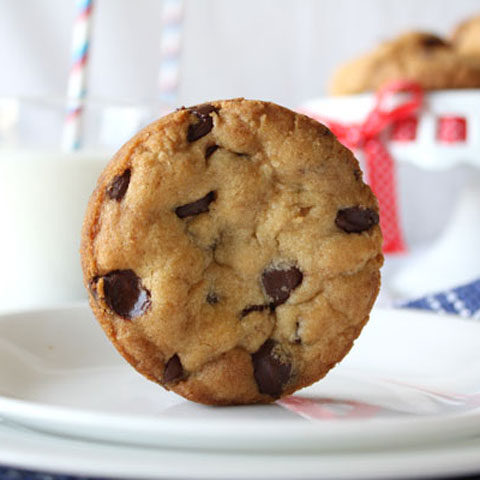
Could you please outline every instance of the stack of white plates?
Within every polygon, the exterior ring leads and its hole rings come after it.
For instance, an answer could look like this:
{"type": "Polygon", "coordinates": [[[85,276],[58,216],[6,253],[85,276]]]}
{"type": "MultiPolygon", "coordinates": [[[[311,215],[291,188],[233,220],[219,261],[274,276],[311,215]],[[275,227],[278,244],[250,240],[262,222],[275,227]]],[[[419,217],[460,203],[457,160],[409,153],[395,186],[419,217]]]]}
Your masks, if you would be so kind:
{"type": "Polygon", "coordinates": [[[272,405],[214,408],[191,403],[142,378],[115,352],[85,304],[70,307],[2,315],[0,319],[0,464],[14,467],[87,476],[145,479],[236,479],[415,478],[438,475],[480,473],[480,324],[455,317],[446,317],[406,310],[376,310],[348,357],[318,384],[272,405]]]}

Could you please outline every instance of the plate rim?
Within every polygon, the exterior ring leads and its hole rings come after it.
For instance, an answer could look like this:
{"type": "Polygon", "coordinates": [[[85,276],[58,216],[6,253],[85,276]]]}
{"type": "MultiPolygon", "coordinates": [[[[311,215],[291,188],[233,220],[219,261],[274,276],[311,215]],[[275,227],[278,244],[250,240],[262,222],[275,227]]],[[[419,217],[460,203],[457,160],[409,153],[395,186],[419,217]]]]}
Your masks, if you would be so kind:
{"type": "MultiPolygon", "coordinates": [[[[313,451],[328,450],[345,444],[351,446],[357,441],[364,441],[366,433],[371,445],[388,443],[393,445],[420,443],[435,436],[449,434],[449,439],[466,438],[480,431],[480,406],[467,411],[421,417],[375,418],[367,421],[360,419],[344,419],[335,422],[327,420],[307,420],[293,424],[283,422],[278,427],[278,420],[272,419],[243,420],[235,426],[235,448],[257,449],[262,440],[266,443],[265,451],[306,450],[305,444],[310,443],[313,451]],[[417,431],[414,438],[408,434],[413,424],[421,428],[421,434],[417,431]],[[278,438],[274,448],[268,446],[266,440],[274,435],[278,438]],[[391,429],[403,434],[392,438],[391,429]],[[335,425],[333,435],[331,425],[335,425]],[[296,445],[295,440],[301,440],[296,445]]],[[[0,416],[18,423],[56,434],[64,434],[58,424],[69,430],[84,431],[77,438],[112,441],[113,432],[128,438],[117,440],[119,444],[185,447],[185,435],[189,436],[188,448],[206,449],[222,447],[226,450],[231,450],[232,431],[226,419],[196,419],[194,426],[189,418],[156,418],[150,415],[97,412],[80,408],[51,405],[15,398],[10,395],[0,395],[0,416]],[[131,437],[141,432],[151,440],[137,440],[133,442],[131,437]],[[86,425],[98,427],[89,435],[85,431],[86,425]],[[53,420],[53,426],[48,428],[48,420],[53,420]]],[[[440,315],[426,311],[377,308],[372,313],[386,316],[409,315],[435,317],[435,321],[441,320],[470,323],[480,329],[480,325],[456,315],[440,315]]],[[[13,317],[18,318],[26,315],[78,311],[91,312],[85,302],[69,304],[0,315],[0,323],[13,317]]]]}
{"type": "Polygon", "coordinates": [[[159,450],[84,441],[36,432],[24,431],[0,422],[0,436],[14,441],[5,442],[0,449],[0,463],[15,468],[39,470],[50,473],[127,479],[134,478],[149,480],[164,478],[198,480],[203,479],[242,480],[247,477],[267,480],[273,477],[283,480],[290,480],[295,472],[295,478],[325,480],[333,478],[354,480],[384,478],[388,474],[389,478],[430,478],[434,475],[451,475],[472,474],[480,472],[480,459],[478,455],[480,437],[466,442],[426,447],[422,449],[411,449],[362,452],[337,452],[322,454],[294,454],[279,456],[261,452],[255,456],[242,453],[159,450]],[[186,461],[165,465],[164,459],[170,462],[173,455],[186,461]],[[255,469],[260,464],[260,472],[255,469]],[[268,469],[273,465],[274,472],[268,469]],[[205,471],[207,461],[209,469],[205,471]],[[446,454],[439,456],[439,451],[446,454]],[[92,462],[92,455],[97,457],[92,462]]]}

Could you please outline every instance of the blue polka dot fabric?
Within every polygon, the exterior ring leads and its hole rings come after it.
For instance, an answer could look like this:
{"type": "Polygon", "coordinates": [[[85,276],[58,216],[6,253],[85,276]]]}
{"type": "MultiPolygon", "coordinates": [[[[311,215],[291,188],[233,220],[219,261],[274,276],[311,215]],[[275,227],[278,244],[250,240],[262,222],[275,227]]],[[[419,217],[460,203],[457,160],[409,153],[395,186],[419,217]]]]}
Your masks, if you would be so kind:
{"type": "Polygon", "coordinates": [[[402,304],[399,306],[406,308],[430,310],[440,314],[455,314],[465,318],[469,318],[480,321],[480,279],[467,284],[446,291],[433,294],[411,301],[402,304]]]}
{"type": "Polygon", "coordinates": [[[60,475],[36,472],[32,471],[12,468],[4,467],[0,467],[0,480],[106,480],[102,479],[90,477],[64,475],[60,475]]]}

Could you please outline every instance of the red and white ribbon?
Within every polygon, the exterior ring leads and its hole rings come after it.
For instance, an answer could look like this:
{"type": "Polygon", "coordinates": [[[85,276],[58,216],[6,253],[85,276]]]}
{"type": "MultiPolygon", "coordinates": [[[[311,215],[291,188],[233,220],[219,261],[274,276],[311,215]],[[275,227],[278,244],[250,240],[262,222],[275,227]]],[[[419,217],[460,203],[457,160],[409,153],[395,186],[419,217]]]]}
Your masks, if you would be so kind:
{"type": "Polygon", "coordinates": [[[365,155],[367,180],[378,199],[380,211],[380,225],[384,236],[383,250],[387,253],[399,253],[406,250],[405,242],[400,224],[395,173],[395,163],[383,141],[382,134],[389,127],[398,122],[412,117],[422,106],[424,94],[421,86],[414,82],[406,81],[395,81],[386,85],[377,92],[375,106],[362,123],[345,124],[321,117],[317,113],[302,109],[301,112],[327,125],[344,145],[352,149],[361,149],[365,155]],[[404,92],[409,98],[392,108],[388,107],[395,95],[404,92]]]}

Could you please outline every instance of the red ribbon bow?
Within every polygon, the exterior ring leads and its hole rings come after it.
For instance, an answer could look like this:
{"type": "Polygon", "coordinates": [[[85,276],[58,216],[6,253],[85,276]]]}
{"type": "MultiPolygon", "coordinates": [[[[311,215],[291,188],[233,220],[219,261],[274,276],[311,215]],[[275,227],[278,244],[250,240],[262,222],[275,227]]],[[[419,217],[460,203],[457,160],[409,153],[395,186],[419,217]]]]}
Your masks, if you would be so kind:
{"type": "Polygon", "coordinates": [[[380,217],[380,224],[384,238],[383,249],[385,253],[400,253],[406,249],[400,224],[398,211],[394,161],[382,140],[382,133],[394,123],[409,117],[421,107],[423,100],[423,89],[416,83],[408,81],[395,81],[386,85],[377,92],[375,106],[362,124],[345,124],[322,118],[311,112],[303,112],[308,115],[326,124],[337,137],[339,141],[349,148],[363,149],[365,157],[368,182],[379,201],[380,217]],[[410,98],[390,110],[387,105],[394,95],[401,92],[409,94],[410,98]]]}

